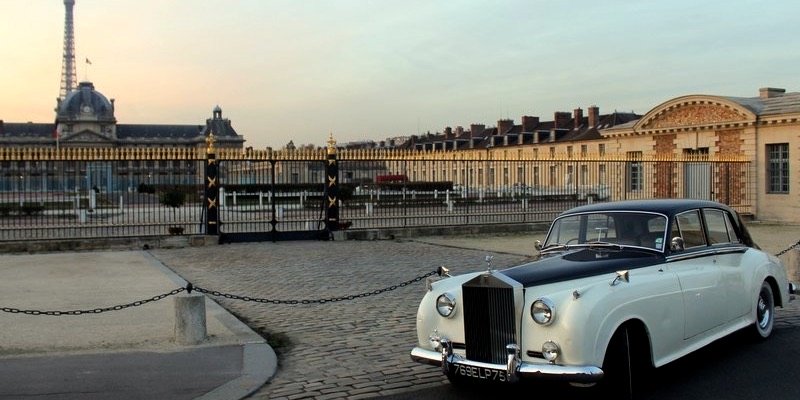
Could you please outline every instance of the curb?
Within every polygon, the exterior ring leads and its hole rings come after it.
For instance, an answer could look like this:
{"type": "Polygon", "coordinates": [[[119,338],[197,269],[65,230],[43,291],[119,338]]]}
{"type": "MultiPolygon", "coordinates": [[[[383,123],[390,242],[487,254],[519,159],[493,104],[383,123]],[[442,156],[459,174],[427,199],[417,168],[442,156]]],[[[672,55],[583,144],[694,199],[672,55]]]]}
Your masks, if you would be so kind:
{"type": "MultiPolygon", "coordinates": [[[[242,399],[254,393],[273,378],[277,372],[277,355],[264,338],[259,335],[208,296],[204,295],[206,299],[206,306],[208,315],[215,318],[234,334],[241,346],[243,354],[242,375],[197,398],[203,400],[219,400],[242,399]]],[[[186,287],[187,281],[163,264],[154,256],[146,251],[141,251],[151,264],[164,273],[168,278],[181,287],[186,287]]]]}

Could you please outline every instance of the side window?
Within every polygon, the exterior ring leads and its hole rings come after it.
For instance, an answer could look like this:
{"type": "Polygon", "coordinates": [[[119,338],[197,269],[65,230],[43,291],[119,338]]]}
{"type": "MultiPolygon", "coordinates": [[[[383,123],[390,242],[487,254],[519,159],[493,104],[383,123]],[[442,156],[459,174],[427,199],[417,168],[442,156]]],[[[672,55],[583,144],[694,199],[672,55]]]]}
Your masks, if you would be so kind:
{"type": "Polygon", "coordinates": [[[725,212],[725,220],[727,224],[728,228],[728,232],[730,237],[730,241],[734,243],[742,243],[736,231],[736,225],[735,220],[731,214],[725,212]]]}
{"type": "Polygon", "coordinates": [[[728,227],[724,213],[720,210],[708,209],[704,209],[703,212],[706,222],[707,227],[708,237],[710,244],[729,243],[731,239],[728,232],[728,227]]]}
{"type": "Polygon", "coordinates": [[[679,232],[684,241],[684,245],[687,249],[692,247],[703,246],[707,245],[701,222],[699,210],[692,210],[679,214],[676,216],[679,232]]]}

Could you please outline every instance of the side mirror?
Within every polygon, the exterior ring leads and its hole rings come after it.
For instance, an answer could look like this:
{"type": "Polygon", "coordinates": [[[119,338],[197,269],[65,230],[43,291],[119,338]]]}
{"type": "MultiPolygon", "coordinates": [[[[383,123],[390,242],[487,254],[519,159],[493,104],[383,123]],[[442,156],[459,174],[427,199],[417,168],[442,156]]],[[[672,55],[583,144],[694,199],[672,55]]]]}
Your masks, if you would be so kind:
{"type": "Polygon", "coordinates": [[[684,240],[680,237],[675,237],[671,239],[670,246],[670,250],[674,252],[677,252],[682,251],[685,249],[684,240]]]}
{"type": "Polygon", "coordinates": [[[538,251],[541,251],[542,249],[542,242],[539,240],[535,240],[534,244],[534,248],[538,251]]]}

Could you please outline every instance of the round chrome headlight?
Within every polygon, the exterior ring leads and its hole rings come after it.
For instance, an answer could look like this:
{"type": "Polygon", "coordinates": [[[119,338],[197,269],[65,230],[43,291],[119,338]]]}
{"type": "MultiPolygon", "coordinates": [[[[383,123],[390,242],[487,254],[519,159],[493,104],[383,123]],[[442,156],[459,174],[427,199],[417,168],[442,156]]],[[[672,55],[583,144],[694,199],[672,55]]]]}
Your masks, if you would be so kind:
{"type": "Polygon", "coordinates": [[[542,354],[545,359],[551,362],[555,361],[558,356],[560,352],[559,346],[555,342],[551,341],[548,341],[542,344],[542,354]]]}
{"type": "Polygon", "coordinates": [[[455,296],[449,293],[444,293],[438,297],[436,303],[436,307],[437,311],[440,315],[444,317],[448,317],[452,316],[456,306],[455,296]]]}
{"type": "Polygon", "coordinates": [[[541,325],[549,325],[554,321],[555,317],[555,308],[554,304],[551,299],[545,298],[540,298],[533,302],[531,306],[530,312],[532,317],[535,322],[541,325]]]}

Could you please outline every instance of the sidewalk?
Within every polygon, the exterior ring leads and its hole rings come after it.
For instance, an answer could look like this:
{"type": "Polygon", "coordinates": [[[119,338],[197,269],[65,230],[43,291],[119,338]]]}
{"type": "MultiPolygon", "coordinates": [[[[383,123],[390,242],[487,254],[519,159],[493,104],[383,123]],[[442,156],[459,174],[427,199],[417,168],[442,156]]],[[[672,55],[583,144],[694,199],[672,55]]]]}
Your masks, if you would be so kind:
{"type": "MultiPolygon", "coordinates": [[[[274,353],[263,339],[212,300],[206,298],[208,340],[196,346],[180,346],[174,340],[174,296],[186,296],[182,293],[159,300],[120,310],[94,314],[53,316],[0,312],[0,399],[20,398],[31,399],[111,398],[240,399],[262,386],[275,372],[277,365],[274,353]]],[[[0,307],[7,309],[54,311],[82,310],[115,306],[152,298],[186,286],[186,282],[147,253],[140,251],[0,255],[0,307]]]]}

